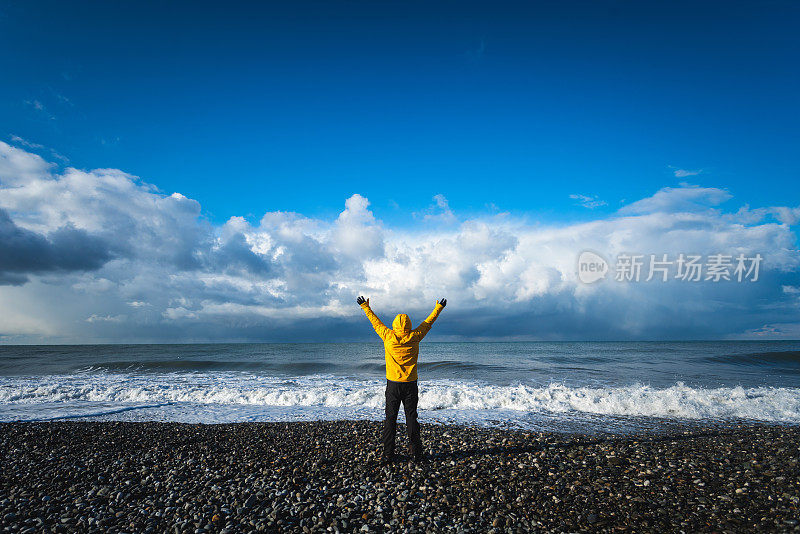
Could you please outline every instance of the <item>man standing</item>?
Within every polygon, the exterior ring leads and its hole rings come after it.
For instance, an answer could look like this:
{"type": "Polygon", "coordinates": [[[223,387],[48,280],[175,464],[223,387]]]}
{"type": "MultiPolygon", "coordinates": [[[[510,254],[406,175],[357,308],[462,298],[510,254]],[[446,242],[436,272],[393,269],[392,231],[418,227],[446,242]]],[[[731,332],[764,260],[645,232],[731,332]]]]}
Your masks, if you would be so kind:
{"type": "Polygon", "coordinates": [[[392,324],[392,329],[387,328],[369,307],[369,299],[360,296],[355,300],[363,309],[378,335],[384,341],[387,384],[385,394],[385,420],[382,437],[383,443],[383,455],[381,463],[386,464],[392,462],[394,457],[396,426],[400,403],[403,403],[412,458],[416,461],[422,461],[423,455],[419,424],[417,420],[418,387],[417,382],[417,363],[419,352],[419,342],[423,339],[446,304],[446,298],[438,301],[432,313],[414,330],[407,314],[397,314],[392,324]]]}

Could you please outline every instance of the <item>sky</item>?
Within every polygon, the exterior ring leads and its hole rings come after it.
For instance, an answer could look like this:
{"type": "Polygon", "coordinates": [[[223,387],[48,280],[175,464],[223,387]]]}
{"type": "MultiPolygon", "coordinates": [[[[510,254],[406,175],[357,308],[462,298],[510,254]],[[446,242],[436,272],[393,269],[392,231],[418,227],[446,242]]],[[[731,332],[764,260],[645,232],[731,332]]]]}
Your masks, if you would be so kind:
{"type": "Polygon", "coordinates": [[[798,179],[800,6],[791,2],[294,2],[288,3],[4,2],[0,5],[0,343],[252,341],[341,341],[369,339],[353,298],[363,292],[387,323],[401,310],[421,321],[438,297],[448,297],[448,317],[431,335],[432,340],[800,338],[797,224],[800,213],[798,179]],[[757,281],[720,280],[618,281],[613,277],[619,254],[666,255],[675,260],[681,254],[763,257],[757,281]],[[577,276],[578,255],[588,249],[609,261],[611,273],[589,285],[577,276]]]}

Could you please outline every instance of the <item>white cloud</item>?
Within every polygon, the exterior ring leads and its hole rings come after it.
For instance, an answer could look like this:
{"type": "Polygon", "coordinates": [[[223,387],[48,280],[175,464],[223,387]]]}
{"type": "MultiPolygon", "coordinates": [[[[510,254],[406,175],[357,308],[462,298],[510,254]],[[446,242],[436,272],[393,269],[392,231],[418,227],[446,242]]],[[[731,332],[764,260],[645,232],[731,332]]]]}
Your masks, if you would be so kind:
{"type": "Polygon", "coordinates": [[[54,120],[57,118],[52,114],[49,111],[41,101],[37,99],[30,100],[25,100],[24,103],[28,106],[32,108],[35,112],[41,116],[50,120],[54,120]]]}
{"type": "Polygon", "coordinates": [[[734,337],[738,339],[778,339],[795,340],[800,338],[800,323],[769,323],[757,328],[749,329],[739,335],[734,337]]]}
{"type": "Polygon", "coordinates": [[[332,243],[337,250],[350,257],[367,259],[376,257],[382,254],[383,246],[382,231],[369,208],[369,202],[366,198],[358,194],[354,194],[345,201],[345,210],[341,212],[336,221],[332,234],[332,243]]]}
{"type": "Polygon", "coordinates": [[[595,208],[607,205],[607,202],[598,198],[597,196],[590,196],[579,194],[571,194],[568,198],[579,201],[578,204],[589,209],[595,209],[595,208]]]}
{"type": "Polygon", "coordinates": [[[10,138],[13,143],[24,146],[28,148],[39,149],[46,148],[42,145],[37,143],[31,142],[20,137],[12,134],[10,138]]]}
{"type": "Polygon", "coordinates": [[[30,106],[34,109],[38,111],[44,111],[45,109],[44,105],[39,101],[34,99],[35,100],[26,100],[25,103],[30,106]]]}
{"type": "Polygon", "coordinates": [[[683,183],[678,187],[665,187],[660,190],[650,197],[636,201],[621,208],[619,213],[628,214],[643,214],[660,212],[667,213],[690,212],[698,212],[712,209],[730,199],[732,195],[724,189],[703,187],[683,183]]]}
{"type": "Polygon", "coordinates": [[[118,169],[59,170],[38,156],[0,142],[0,208],[8,214],[7,233],[0,233],[0,253],[22,243],[30,250],[50,250],[50,259],[43,265],[20,262],[0,290],[0,335],[15,341],[127,341],[280,339],[287,340],[353,339],[370,333],[353,298],[363,293],[386,320],[403,310],[419,321],[440,296],[449,298],[447,319],[437,326],[437,336],[566,339],[769,336],[763,325],[800,322],[793,288],[800,286],[796,238],[787,221],[796,220],[800,207],[751,208],[737,205],[725,212],[720,206],[733,197],[723,189],[692,186],[666,187],[609,215],[581,224],[549,225],[501,214],[457,220],[444,196],[438,195],[419,228],[388,228],[370,211],[368,199],[356,193],[348,198],[335,220],[320,219],[289,212],[266,212],[256,225],[236,216],[217,227],[203,221],[200,204],[180,193],[167,194],[118,169]],[[612,258],[621,253],[760,253],[764,258],[761,280],[755,284],[668,283],[626,284],[607,281],[589,286],[579,283],[575,272],[578,253],[589,248],[612,258]],[[69,227],[75,240],[96,245],[96,262],[66,262],[57,232],[69,227]]]}
{"type": "Polygon", "coordinates": [[[25,150],[0,142],[0,182],[6,187],[33,182],[49,177],[50,168],[54,166],[39,156],[25,151],[25,150]]]}
{"type": "Polygon", "coordinates": [[[167,319],[172,320],[188,319],[192,319],[197,317],[196,313],[187,309],[183,307],[177,307],[173,308],[168,308],[163,312],[163,316],[167,319]]]}
{"type": "Polygon", "coordinates": [[[673,172],[674,176],[678,178],[682,178],[692,176],[698,175],[703,171],[701,170],[676,169],[674,169],[673,172]]]}
{"type": "Polygon", "coordinates": [[[425,212],[413,214],[417,217],[421,217],[423,221],[445,224],[445,225],[457,222],[457,218],[449,205],[449,202],[443,194],[437,194],[433,196],[434,204],[429,207],[425,212]]]}
{"type": "Polygon", "coordinates": [[[92,323],[99,322],[103,322],[120,323],[126,320],[127,316],[122,314],[118,315],[103,315],[93,314],[87,318],[86,322],[92,323]]]}

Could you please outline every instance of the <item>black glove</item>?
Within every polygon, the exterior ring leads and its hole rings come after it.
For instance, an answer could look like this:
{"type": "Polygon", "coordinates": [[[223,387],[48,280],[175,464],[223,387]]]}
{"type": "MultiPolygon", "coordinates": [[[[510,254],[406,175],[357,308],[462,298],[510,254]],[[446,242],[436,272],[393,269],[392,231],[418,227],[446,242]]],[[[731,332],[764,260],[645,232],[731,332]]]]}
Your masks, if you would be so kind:
{"type": "Polygon", "coordinates": [[[438,303],[443,307],[445,307],[447,303],[447,300],[444,298],[442,298],[438,303]]]}
{"type": "Polygon", "coordinates": [[[364,296],[358,296],[356,300],[357,304],[360,305],[367,301],[362,297],[364,296]]]}

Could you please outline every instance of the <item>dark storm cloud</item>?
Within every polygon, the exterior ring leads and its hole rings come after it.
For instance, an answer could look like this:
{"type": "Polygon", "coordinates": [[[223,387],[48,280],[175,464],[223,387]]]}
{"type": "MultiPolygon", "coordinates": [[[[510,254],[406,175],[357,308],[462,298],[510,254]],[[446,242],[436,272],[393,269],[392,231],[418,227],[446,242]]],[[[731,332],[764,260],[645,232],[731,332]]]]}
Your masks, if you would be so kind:
{"type": "Polygon", "coordinates": [[[61,227],[45,236],[19,227],[13,221],[6,210],[0,209],[0,284],[19,285],[26,282],[28,274],[37,274],[56,271],[84,271],[97,270],[113,257],[106,242],[83,231],[70,226],[61,227]]]}
{"type": "Polygon", "coordinates": [[[206,268],[217,271],[236,273],[248,273],[262,277],[268,276],[275,268],[268,259],[253,252],[248,244],[244,235],[236,234],[230,237],[214,251],[209,254],[206,268]]]}

